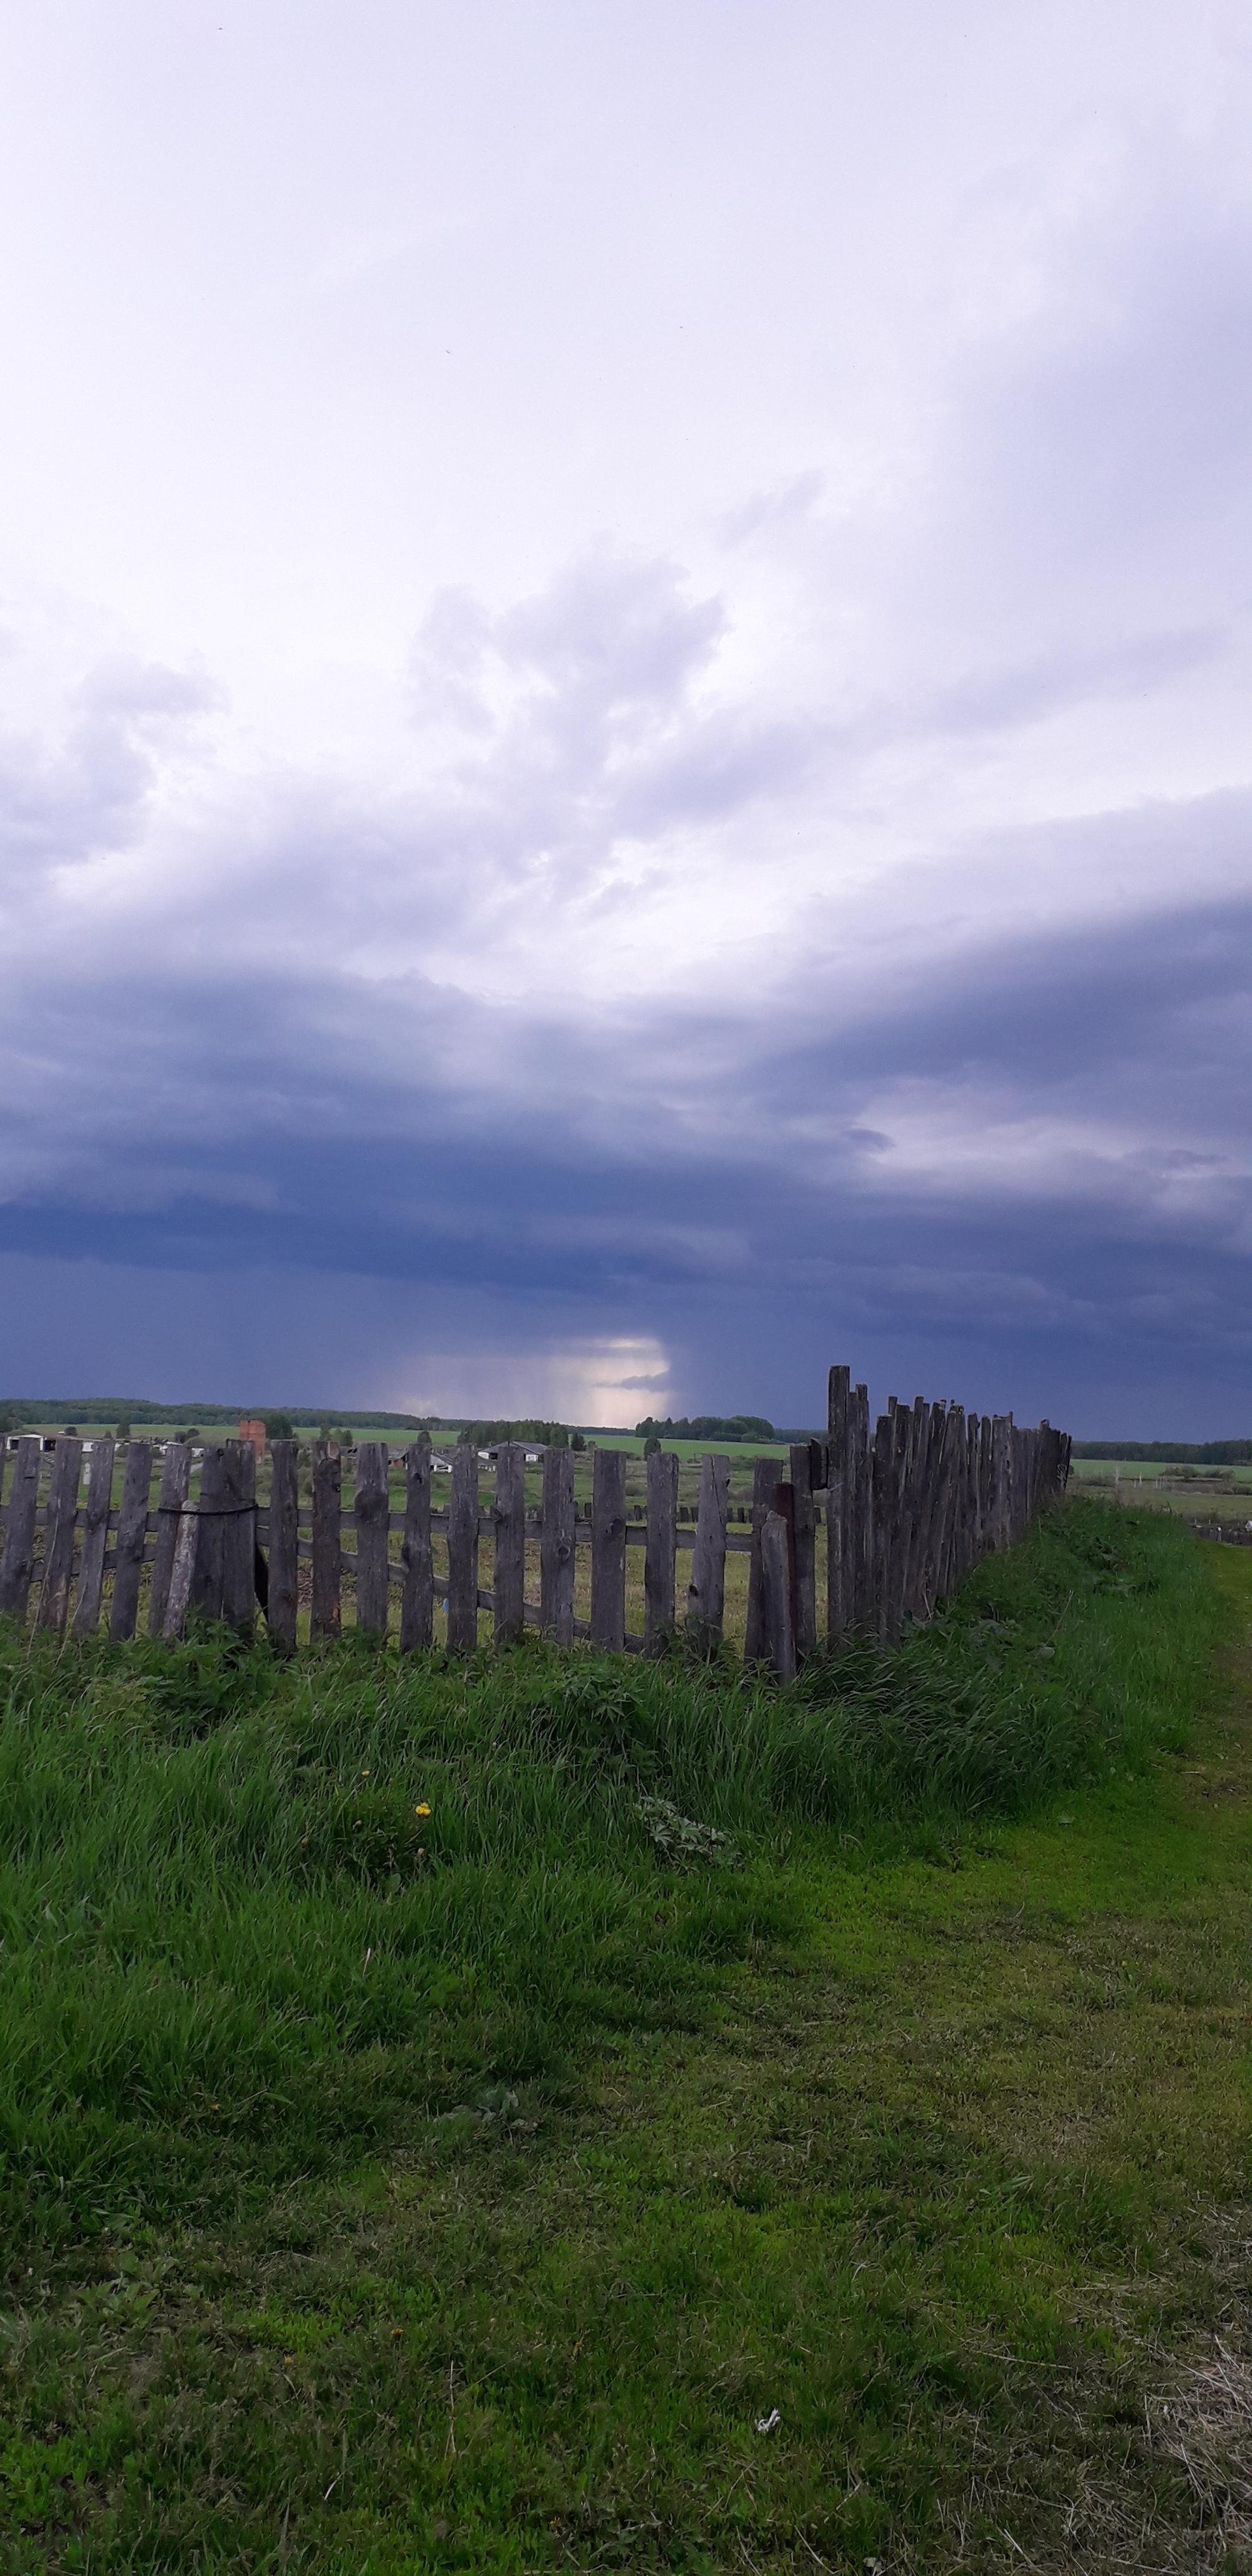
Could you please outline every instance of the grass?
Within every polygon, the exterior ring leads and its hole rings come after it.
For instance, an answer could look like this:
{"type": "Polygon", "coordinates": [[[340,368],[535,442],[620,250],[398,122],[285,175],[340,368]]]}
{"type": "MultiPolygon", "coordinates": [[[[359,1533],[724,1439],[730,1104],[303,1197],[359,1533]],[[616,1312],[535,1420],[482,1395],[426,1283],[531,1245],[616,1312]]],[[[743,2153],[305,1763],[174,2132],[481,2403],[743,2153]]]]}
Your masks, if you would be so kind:
{"type": "Polygon", "coordinates": [[[1204,1550],[1168,1520],[1079,1502],[980,1573],[948,1616],[881,1665],[851,1655],[777,1694],[724,1674],[526,1652],[457,1669],[341,1649],[287,1668],[212,1637],[169,1651],[6,1647],[0,1757],[0,2096],[10,2369],[0,2472],[0,2568],[387,2571],[456,2568],[925,2568],[1200,2564],[1185,2471],[1139,2435],[1144,2399],[1197,2355],[1241,2275],[1249,1909],[1244,1702],[1215,1661],[1247,1610],[1247,1559],[1204,1550]]]}

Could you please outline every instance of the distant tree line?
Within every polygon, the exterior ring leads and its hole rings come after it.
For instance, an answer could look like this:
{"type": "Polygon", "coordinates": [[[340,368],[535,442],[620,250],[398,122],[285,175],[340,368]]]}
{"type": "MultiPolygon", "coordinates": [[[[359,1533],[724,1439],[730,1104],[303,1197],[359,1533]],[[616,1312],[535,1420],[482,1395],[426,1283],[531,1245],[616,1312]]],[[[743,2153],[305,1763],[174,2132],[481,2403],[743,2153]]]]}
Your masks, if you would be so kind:
{"type": "Polygon", "coordinates": [[[635,1424],[635,1434],[646,1441],[656,1439],[739,1441],[772,1441],[775,1436],[772,1424],[764,1417],[740,1415],[732,1417],[703,1416],[659,1419],[651,1416],[635,1424]]]}
{"type": "Polygon", "coordinates": [[[1074,1442],[1073,1454],[1076,1459],[1223,1466],[1252,1464],[1252,1439],[1236,1439],[1198,1444],[1158,1442],[1074,1442]]]}

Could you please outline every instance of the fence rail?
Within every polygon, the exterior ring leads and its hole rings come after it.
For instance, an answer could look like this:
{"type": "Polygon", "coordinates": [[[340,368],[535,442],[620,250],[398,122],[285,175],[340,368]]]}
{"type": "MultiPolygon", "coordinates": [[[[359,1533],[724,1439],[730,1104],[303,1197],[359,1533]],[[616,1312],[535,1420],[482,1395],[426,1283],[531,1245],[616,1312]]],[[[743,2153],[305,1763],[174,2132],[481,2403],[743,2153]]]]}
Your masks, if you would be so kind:
{"type": "Polygon", "coordinates": [[[871,1430],[866,1390],[841,1367],[830,1370],[826,1438],[791,1446],[788,1459],[757,1458],[748,1527],[731,1525],[727,1456],[702,1458],[694,1523],[679,1520],[677,1456],[665,1451],[647,1458],[645,1516],[629,1516],[623,1451],[595,1449],[590,1501],[576,1501],[572,1452],[547,1449],[538,1504],[527,1502],[522,1444],[498,1449],[493,1503],[482,1508],[476,1452],[456,1449],[446,1510],[433,1503],[431,1443],[425,1434],[403,1453],[403,1510],[392,1510],[387,1444],[360,1444],[350,1505],[344,1502],[341,1458],[328,1444],[315,1450],[309,1504],[301,1503],[297,1444],[273,1443],[269,1502],[257,1499],[255,1453],[245,1440],[205,1448],[195,1495],[191,1448],[169,1443],[154,1504],[152,1443],[130,1440],[115,1505],[116,1443],[95,1442],[82,1491],[83,1442],[59,1438],[41,1495],[41,1440],[21,1439],[7,1496],[0,1482],[0,1614],[56,1634],[92,1635],[106,1616],[109,1637],[177,1639],[196,1612],[251,1634],[259,1604],[275,1646],[295,1649],[306,1587],[310,1639],[338,1636],[350,1586],[357,1630],[385,1641],[395,1607],[401,1652],[431,1648],[441,1607],[449,1653],[472,1651],[484,1610],[502,1647],[532,1625],[560,1645],[582,1638],[613,1651],[659,1653],[681,1625],[698,1650],[712,1654],[725,1634],[727,1556],[748,1556],[744,1656],[786,1679],[817,1646],[856,1633],[890,1646],[910,1621],[925,1621],[985,1554],[1020,1539],[1036,1512],[1065,1490],[1071,1442],[1045,1422],[1029,1430],[946,1403],[891,1404],[871,1430]],[[626,1630],[628,1555],[643,1551],[643,1633],[626,1630]],[[575,1616],[580,1555],[589,1572],[589,1618],[575,1616]],[[819,1620],[818,1531],[825,1536],[825,1620],[819,1620]],[[683,1609],[678,1603],[679,1555],[690,1559],[683,1609]],[[479,1580],[483,1541],[491,1548],[492,1584],[479,1580]],[[537,1558],[539,1601],[526,1598],[528,1570],[537,1558]]]}

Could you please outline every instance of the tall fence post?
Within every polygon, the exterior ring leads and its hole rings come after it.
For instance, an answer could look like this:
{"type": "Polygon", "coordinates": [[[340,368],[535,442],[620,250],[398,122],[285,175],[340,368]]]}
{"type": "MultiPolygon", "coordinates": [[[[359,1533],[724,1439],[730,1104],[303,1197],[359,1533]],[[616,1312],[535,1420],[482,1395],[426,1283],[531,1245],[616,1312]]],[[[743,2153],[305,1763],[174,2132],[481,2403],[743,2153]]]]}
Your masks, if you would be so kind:
{"type": "Polygon", "coordinates": [[[271,1483],[269,1514],[268,1590],[266,1606],[266,1624],[270,1641],[279,1651],[292,1652],[297,1642],[299,1545],[299,1450],[295,1439],[279,1439],[270,1443],[271,1483]]]}
{"type": "Polygon", "coordinates": [[[792,1610],[792,1566],[787,1525],[782,1514],[772,1509],[764,1515],[761,1531],[761,1591],[765,1650],[764,1657],[777,1680],[786,1682],[796,1677],[795,1637],[792,1610]]]}
{"type": "Polygon", "coordinates": [[[28,1435],[20,1440],[9,1503],[3,1553],[0,1559],[0,1613],[21,1621],[26,1615],[35,1562],[35,1536],[42,1443],[38,1437],[28,1435]]]}
{"type": "Polygon", "coordinates": [[[817,1642],[816,1579],[816,1528],[810,1443],[791,1445],[789,1456],[793,1519],[796,1618],[795,1623],[795,1648],[798,1662],[814,1654],[817,1642]]]}
{"type": "Polygon", "coordinates": [[[100,1438],[92,1448],[83,1518],[81,1553],[72,1626],[74,1637],[93,1636],[99,1623],[110,1518],[115,1451],[113,1438],[100,1438]]]}
{"type": "Polygon", "coordinates": [[[136,1626],[145,1549],[152,1468],[152,1443],[132,1438],[128,1449],[116,1537],[113,1587],[109,1631],[110,1639],[116,1642],[133,1638],[136,1626]]]}
{"type": "Polygon", "coordinates": [[[334,1638],[341,1633],[342,1619],[341,1460],[327,1444],[319,1443],[314,1452],[312,1502],[312,1562],[310,1635],[315,1638],[334,1638]]]}
{"type": "Polygon", "coordinates": [[[166,1447],[158,1500],[149,1595],[148,1634],[156,1639],[163,1635],[171,1576],[182,1513],[190,1489],[191,1451],[188,1443],[171,1441],[166,1447]]]}

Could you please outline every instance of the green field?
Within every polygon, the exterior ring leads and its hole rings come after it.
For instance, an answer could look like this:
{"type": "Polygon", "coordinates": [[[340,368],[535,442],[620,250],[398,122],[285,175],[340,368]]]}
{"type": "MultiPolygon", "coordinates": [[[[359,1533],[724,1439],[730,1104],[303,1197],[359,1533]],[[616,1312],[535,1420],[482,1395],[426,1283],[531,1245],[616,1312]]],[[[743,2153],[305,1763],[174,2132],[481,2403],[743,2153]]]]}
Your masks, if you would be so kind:
{"type": "Polygon", "coordinates": [[[445,2569],[801,2570],[1199,2569],[1240,2533],[1249,2384],[1238,2319],[1247,2291],[1252,1561],[1200,1545],[1172,1520],[1078,1501],[977,1575],[951,1613],[880,1664],[854,1656],[781,1693],[719,1673],[526,1650],[457,1667],[340,1647],[287,1668],[214,1637],[169,1650],[1,1643],[0,2130],[6,2260],[0,2566],[9,2572],[304,2569],[314,2576],[398,2576],[445,2569]]]}

